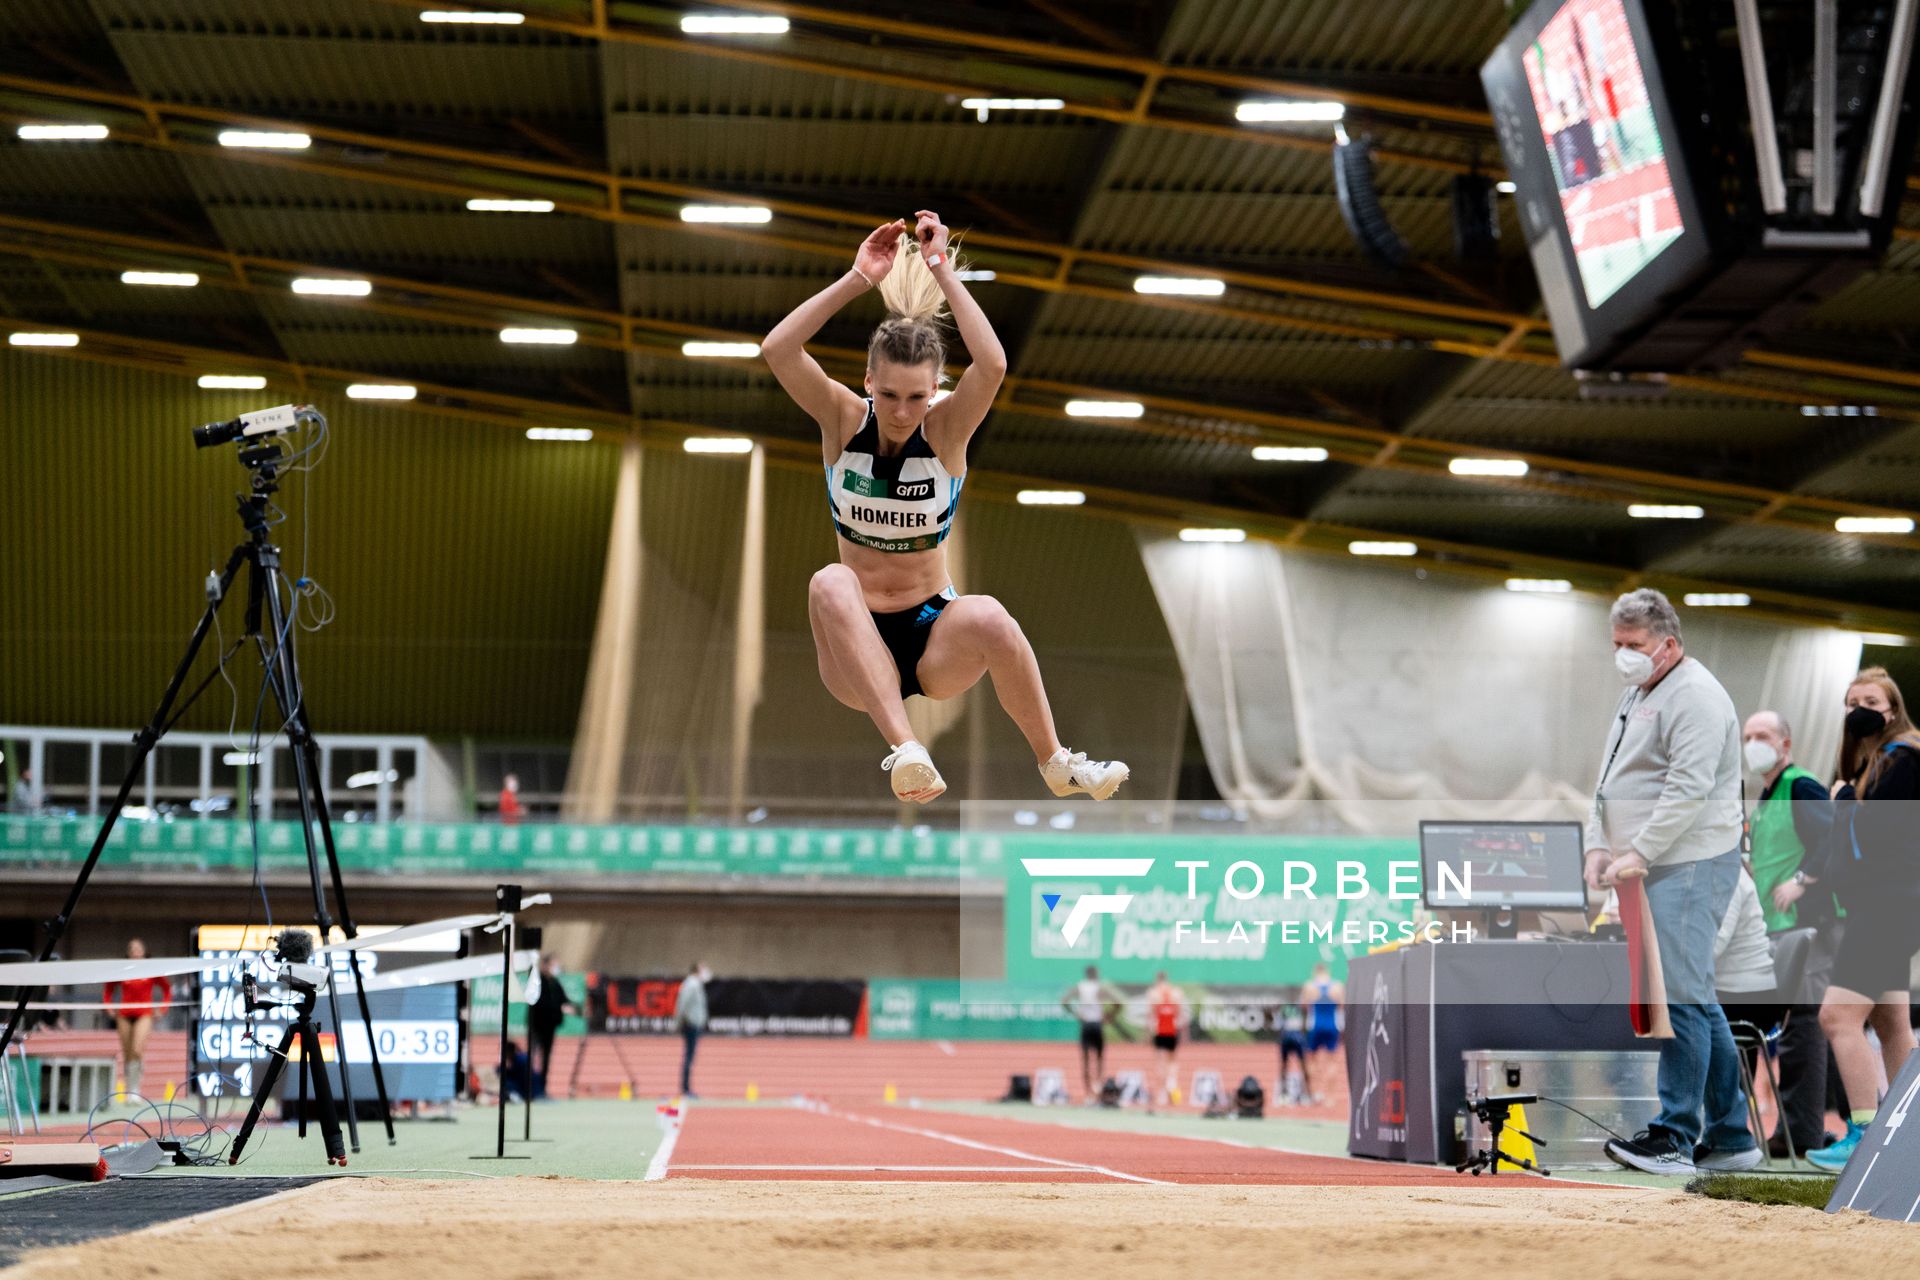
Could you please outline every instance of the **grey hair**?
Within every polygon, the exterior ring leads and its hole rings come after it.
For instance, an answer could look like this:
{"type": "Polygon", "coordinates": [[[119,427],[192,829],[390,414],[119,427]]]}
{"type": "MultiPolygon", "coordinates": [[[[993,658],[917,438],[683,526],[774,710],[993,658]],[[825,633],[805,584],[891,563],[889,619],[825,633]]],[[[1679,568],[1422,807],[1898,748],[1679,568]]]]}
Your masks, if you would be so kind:
{"type": "Polygon", "coordinates": [[[1612,606],[1610,613],[1610,624],[1614,627],[1637,627],[1646,629],[1654,634],[1682,640],[1681,622],[1670,601],[1661,591],[1651,588],[1642,588],[1621,595],[1612,606]]]}
{"type": "Polygon", "coordinates": [[[1775,722],[1777,730],[1782,738],[1789,741],[1792,739],[1792,731],[1789,723],[1781,712],[1769,709],[1764,709],[1754,714],[1759,715],[1766,715],[1772,717],[1775,722]]]}

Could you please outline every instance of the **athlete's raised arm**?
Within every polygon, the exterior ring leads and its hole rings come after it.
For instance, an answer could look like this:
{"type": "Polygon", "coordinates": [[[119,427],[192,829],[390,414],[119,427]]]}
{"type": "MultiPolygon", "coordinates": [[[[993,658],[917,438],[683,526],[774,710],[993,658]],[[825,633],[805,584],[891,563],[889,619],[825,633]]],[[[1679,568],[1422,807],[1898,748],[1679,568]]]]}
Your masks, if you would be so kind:
{"type": "Polygon", "coordinates": [[[847,303],[884,279],[891,271],[905,223],[899,219],[875,229],[861,245],[852,268],[831,285],[805,301],[770,331],[761,345],[761,355],[783,388],[819,425],[833,446],[839,446],[864,412],[864,402],[850,388],[828,376],[804,348],[804,343],[847,303]]]}
{"type": "Polygon", "coordinates": [[[966,444],[986,416],[1003,381],[1007,366],[1006,354],[987,317],[961,280],[948,248],[949,229],[941,223],[937,212],[917,210],[914,237],[948,305],[971,362],[951,393],[930,411],[926,422],[929,441],[941,456],[964,455],[966,444]]]}

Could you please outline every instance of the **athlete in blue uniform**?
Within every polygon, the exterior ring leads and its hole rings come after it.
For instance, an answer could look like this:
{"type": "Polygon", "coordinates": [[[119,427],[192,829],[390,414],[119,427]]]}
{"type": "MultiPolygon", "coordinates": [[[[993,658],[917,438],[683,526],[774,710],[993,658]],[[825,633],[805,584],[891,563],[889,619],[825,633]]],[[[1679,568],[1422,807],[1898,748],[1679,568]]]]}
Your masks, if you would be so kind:
{"type": "Polygon", "coordinates": [[[862,243],[852,270],[798,307],[766,336],[761,353],[782,386],[820,426],[830,514],[838,539],[839,561],[813,575],[808,607],[823,683],[841,703],[869,714],[892,750],[882,763],[900,799],[925,803],[943,793],[946,785],[909,726],[903,699],[916,693],[941,700],[960,695],[989,673],[1002,706],[1027,738],[1047,786],[1059,797],[1083,792],[1107,800],[1129,775],[1125,763],[1089,759],[1060,745],[1034,653],[1016,621],[992,596],[955,594],[944,555],[966,471],[967,444],[989,410],[1005,374],[1005,353],[985,315],[960,282],[938,214],[922,210],[910,237],[903,219],[879,227],[862,243]],[[827,376],[802,345],[849,301],[878,286],[891,314],[871,337],[864,398],[827,376]],[[935,400],[946,357],[939,317],[949,306],[972,361],[949,396],[935,400]]]}
{"type": "Polygon", "coordinates": [[[1308,1071],[1309,1088],[1315,1100],[1329,1095],[1329,1082],[1337,1078],[1341,1068],[1338,1058],[1341,1036],[1341,1009],[1345,996],[1344,984],[1331,979],[1329,966],[1323,962],[1314,965],[1309,983],[1302,989],[1301,999],[1309,1002],[1310,1020],[1307,1033],[1308,1071]]]}

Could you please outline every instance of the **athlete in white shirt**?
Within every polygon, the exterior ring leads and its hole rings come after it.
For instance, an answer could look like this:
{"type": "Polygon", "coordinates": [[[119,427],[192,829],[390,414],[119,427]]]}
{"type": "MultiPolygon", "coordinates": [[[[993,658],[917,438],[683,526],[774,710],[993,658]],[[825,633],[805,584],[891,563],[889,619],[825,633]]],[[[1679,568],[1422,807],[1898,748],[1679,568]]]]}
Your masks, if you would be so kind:
{"type": "Polygon", "coordinates": [[[880,226],[862,242],[853,269],[788,315],[762,342],[762,355],[783,387],[820,426],[830,512],[838,539],[839,561],[813,575],[809,611],[823,682],[839,702],[868,713],[892,750],[883,763],[898,798],[925,804],[947,787],[909,725],[903,699],[916,693],[943,700],[963,693],[990,672],[1000,703],[1027,738],[1047,786],[1057,796],[1083,793],[1107,800],[1129,775],[1125,763],[1089,760],[1061,746],[1035,656],[1019,625],[998,601],[985,595],[955,596],[944,553],[965,475],[968,443],[991,407],[1005,373],[1006,355],[983,312],[961,283],[938,214],[922,209],[909,237],[904,219],[880,226]],[[828,376],[803,346],[848,301],[878,286],[891,314],[870,339],[864,398],[828,376]],[[972,361],[949,396],[934,402],[946,358],[939,317],[949,306],[972,361]]]}

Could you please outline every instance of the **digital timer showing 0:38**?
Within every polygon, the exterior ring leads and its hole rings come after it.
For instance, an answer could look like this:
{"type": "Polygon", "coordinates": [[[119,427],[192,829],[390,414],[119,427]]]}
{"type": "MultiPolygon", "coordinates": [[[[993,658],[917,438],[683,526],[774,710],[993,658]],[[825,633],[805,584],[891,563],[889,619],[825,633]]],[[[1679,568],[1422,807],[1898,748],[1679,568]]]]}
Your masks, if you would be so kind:
{"type": "MultiPolygon", "coordinates": [[[[376,1020],[374,1027],[379,1056],[383,1064],[409,1064],[454,1063],[457,1058],[457,1024],[448,1020],[405,1021],[401,1020],[376,1020]]],[[[344,1023],[344,1036],[348,1060],[352,1062],[366,1061],[368,1057],[365,1023],[352,1021],[344,1023]]]]}

